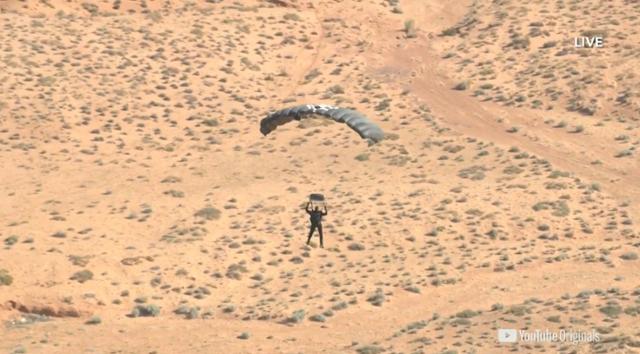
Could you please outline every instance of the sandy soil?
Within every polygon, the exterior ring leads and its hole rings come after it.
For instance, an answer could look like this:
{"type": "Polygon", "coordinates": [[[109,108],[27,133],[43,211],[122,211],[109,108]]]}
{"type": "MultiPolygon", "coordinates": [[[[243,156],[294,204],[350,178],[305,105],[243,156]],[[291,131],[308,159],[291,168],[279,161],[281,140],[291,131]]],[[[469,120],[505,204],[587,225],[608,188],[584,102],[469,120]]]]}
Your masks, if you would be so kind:
{"type": "Polygon", "coordinates": [[[640,347],[640,270],[638,228],[640,190],[638,76],[638,3],[633,1],[533,2],[497,1],[255,1],[0,1],[0,193],[0,351],[10,353],[538,353],[636,353],[640,347]],[[258,122],[271,110],[308,102],[353,107],[377,122],[387,133],[387,139],[372,146],[344,125],[317,118],[289,124],[263,137],[258,122]],[[600,340],[592,343],[498,343],[498,328],[597,331],[600,340]],[[325,193],[329,202],[324,249],[315,241],[305,246],[308,220],[302,208],[309,193],[325,193]],[[575,50],[573,36],[604,34],[605,48],[575,50]]]}

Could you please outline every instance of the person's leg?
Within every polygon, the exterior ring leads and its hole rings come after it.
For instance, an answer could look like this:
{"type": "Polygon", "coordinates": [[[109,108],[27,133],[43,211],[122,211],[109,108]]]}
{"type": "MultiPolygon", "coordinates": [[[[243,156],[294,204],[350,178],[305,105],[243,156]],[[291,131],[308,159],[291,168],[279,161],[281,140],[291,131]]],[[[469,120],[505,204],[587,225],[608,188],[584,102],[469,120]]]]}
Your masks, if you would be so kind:
{"type": "Polygon", "coordinates": [[[309,244],[312,237],[314,230],[315,232],[316,226],[316,225],[312,223],[310,227],[309,235],[308,236],[307,245],[309,244]]]}
{"type": "Polygon", "coordinates": [[[320,224],[319,223],[318,228],[320,239],[320,247],[323,248],[323,236],[322,225],[320,224]]]}

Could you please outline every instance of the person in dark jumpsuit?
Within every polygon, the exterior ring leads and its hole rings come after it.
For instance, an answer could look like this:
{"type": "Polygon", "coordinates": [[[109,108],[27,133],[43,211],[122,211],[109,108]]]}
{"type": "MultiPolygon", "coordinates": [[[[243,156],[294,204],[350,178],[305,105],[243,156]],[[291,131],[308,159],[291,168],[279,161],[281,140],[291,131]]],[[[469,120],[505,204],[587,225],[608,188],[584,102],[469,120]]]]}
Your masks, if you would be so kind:
{"type": "Polygon", "coordinates": [[[308,236],[307,245],[308,245],[310,241],[315,230],[317,229],[319,233],[320,239],[320,247],[323,248],[323,240],[322,221],[322,217],[328,215],[327,209],[325,204],[323,211],[321,211],[317,206],[311,210],[311,205],[308,201],[305,211],[310,215],[310,223],[311,221],[310,231],[308,236]]]}

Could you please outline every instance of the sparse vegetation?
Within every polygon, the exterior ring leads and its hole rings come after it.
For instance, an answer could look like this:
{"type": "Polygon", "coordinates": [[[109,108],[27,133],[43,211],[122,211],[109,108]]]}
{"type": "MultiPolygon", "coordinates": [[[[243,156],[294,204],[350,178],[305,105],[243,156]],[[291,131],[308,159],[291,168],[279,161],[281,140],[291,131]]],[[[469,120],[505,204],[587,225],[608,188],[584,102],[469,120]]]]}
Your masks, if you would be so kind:
{"type": "Polygon", "coordinates": [[[300,323],[304,320],[306,314],[305,310],[301,309],[294,311],[291,316],[287,318],[286,322],[295,324],[300,323]]]}
{"type": "Polygon", "coordinates": [[[12,284],[13,282],[13,278],[6,269],[0,269],[0,286],[8,286],[12,284]]]}
{"type": "Polygon", "coordinates": [[[136,305],[133,309],[130,315],[132,317],[155,317],[159,315],[160,313],[160,307],[157,306],[152,304],[147,304],[145,305],[136,305]]]}
{"type": "Polygon", "coordinates": [[[464,91],[462,90],[467,90],[469,87],[469,81],[462,81],[458,83],[452,88],[455,90],[464,91]]]}
{"type": "Polygon", "coordinates": [[[404,31],[407,38],[413,38],[417,37],[417,32],[415,24],[415,22],[413,19],[409,19],[404,22],[404,31]]]}
{"type": "Polygon", "coordinates": [[[424,8],[397,0],[364,3],[275,1],[126,2],[117,1],[82,6],[82,2],[0,2],[3,37],[0,59],[0,137],[3,190],[0,285],[9,336],[4,346],[9,352],[22,343],[28,351],[68,347],[83,351],[106,349],[100,344],[69,333],[102,333],[109,339],[125,315],[126,348],[133,352],[181,352],[205,329],[224,323],[243,324],[220,332],[221,338],[192,346],[202,352],[215,352],[224,340],[242,350],[294,352],[317,331],[352,336],[323,341],[324,352],[411,353],[500,352],[494,328],[598,329],[604,340],[587,346],[548,343],[543,347],[520,344],[512,350],[568,353],[575,349],[601,353],[635,349],[639,337],[627,328],[640,316],[636,272],[638,263],[637,150],[640,144],[635,39],[635,9],[633,4],[547,2],[451,4],[468,12],[452,23],[439,6],[424,8]],[[385,140],[375,144],[359,138],[347,125],[320,119],[304,119],[279,126],[272,134],[261,135],[259,122],[270,110],[306,103],[323,103],[360,111],[385,130],[385,140]],[[303,211],[308,194],[317,192],[326,195],[330,212],[324,219],[324,249],[316,236],[307,246],[308,215],[303,211]],[[606,49],[577,49],[566,40],[586,29],[607,29],[606,49]],[[161,331],[166,338],[150,344],[141,337],[156,338],[161,331]],[[576,279],[576,268],[590,276],[576,279]],[[31,324],[55,318],[44,327],[31,324]]]}
{"type": "Polygon", "coordinates": [[[99,316],[92,316],[90,319],[85,322],[85,324],[90,325],[97,325],[103,322],[99,316]]]}
{"type": "Polygon", "coordinates": [[[219,210],[215,208],[211,207],[206,207],[197,211],[194,215],[194,216],[206,219],[207,220],[216,220],[220,218],[221,214],[219,210]]]}
{"type": "Polygon", "coordinates": [[[93,273],[89,270],[84,270],[74,273],[70,279],[76,281],[80,283],[83,283],[89,280],[93,279],[93,273]]]}
{"type": "Polygon", "coordinates": [[[384,352],[385,350],[382,348],[378,346],[374,345],[367,345],[360,347],[356,350],[358,354],[379,354],[384,352]]]}

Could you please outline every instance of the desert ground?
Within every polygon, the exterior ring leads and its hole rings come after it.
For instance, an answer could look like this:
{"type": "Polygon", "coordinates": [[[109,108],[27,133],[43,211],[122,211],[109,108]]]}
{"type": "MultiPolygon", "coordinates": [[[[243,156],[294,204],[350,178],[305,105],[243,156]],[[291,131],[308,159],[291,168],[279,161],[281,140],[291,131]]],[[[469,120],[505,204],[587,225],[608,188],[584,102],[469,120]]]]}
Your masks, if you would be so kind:
{"type": "Polygon", "coordinates": [[[154,1],[0,0],[0,352],[5,353],[386,353],[640,353],[640,204],[640,2],[628,0],[541,1],[487,0],[154,1]],[[387,133],[383,142],[369,144],[344,125],[320,118],[288,123],[265,137],[259,132],[260,120],[273,110],[311,102],[355,108],[377,123],[387,133]],[[498,343],[498,328],[597,331],[599,342],[498,343]],[[328,200],[324,249],[315,237],[307,247],[308,217],[302,208],[310,193],[324,193],[328,200]],[[574,36],[603,35],[604,48],[573,48],[574,36]]]}

